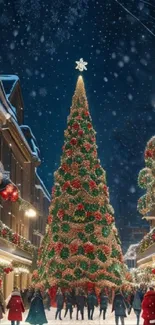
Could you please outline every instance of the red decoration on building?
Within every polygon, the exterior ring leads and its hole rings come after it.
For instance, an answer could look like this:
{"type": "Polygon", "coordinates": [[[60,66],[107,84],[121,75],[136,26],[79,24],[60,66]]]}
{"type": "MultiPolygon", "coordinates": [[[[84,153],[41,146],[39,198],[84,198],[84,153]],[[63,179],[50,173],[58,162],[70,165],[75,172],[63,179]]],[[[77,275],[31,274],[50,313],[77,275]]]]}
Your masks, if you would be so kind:
{"type": "Polygon", "coordinates": [[[13,233],[13,238],[12,239],[13,243],[17,245],[18,243],[19,245],[20,239],[20,238],[18,234],[16,232],[14,235],[13,233]]]}
{"type": "Polygon", "coordinates": [[[72,150],[70,149],[66,151],[66,155],[69,157],[72,156],[72,150]]]}
{"type": "Polygon", "coordinates": [[[93,213],[89,211],[86,213],[87,217],[90,217],[92,214],[93,213]]]}
{"type": "Polygon", "coordinates": [[[72,138],[70,141],[70,144],[74,146],[75,145],[77,144],[77,139],[76,138],[72,138]]]}
{"type": "Polygon", "coordinates": [[[155,233],[153,233],[152,236],[153,241],[155,241],[155,233]]]}
{"type": "Polygon", "coordinates": [[[84,111],[84,114],[87,118],[89,116],[89,112],[88,111],[84,111]]]}
{"type": "Polygon", "coordinates": [[[152,269],[152,274],[154,274],[155,276],[155,269],[152,269]]]}

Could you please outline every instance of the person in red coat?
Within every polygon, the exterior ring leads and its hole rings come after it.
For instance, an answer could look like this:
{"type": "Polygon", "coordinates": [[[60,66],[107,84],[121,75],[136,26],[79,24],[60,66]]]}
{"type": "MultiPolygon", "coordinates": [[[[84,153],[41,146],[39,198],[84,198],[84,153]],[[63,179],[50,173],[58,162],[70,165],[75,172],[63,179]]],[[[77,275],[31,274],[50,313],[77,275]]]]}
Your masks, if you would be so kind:
{"type": "Polygon", "coordinates": [[[22,299],[19,290],[18,292],[18,288],[14,288],[10,299],[7,306],[7,309],[9,309],[8,317],[9,318],[7,319],[11,321],[11,325],[15,325],[15,322],[19,325],[22,320],[22,313],[25,311],[22,299]]]}
{"type": "Polygon", "coordinates": [[[153,288],[151,287],[147,293],[145,295],[142,304],[142,311],[143,309],[142,317],[144,320],[144,324],[142,325],[148,325],[155,324],[155,292],[153,288]]]}

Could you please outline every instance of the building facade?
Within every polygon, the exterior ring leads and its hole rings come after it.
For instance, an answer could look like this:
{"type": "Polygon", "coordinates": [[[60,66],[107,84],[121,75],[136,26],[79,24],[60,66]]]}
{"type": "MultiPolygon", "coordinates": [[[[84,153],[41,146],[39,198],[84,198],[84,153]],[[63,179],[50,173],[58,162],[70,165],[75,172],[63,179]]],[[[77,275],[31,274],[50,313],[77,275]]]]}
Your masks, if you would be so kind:
{"type": "Polygon", "coordinates": [[[18,203],[0,200],[0,268],[13,265],[13,272],[4,272],[3,281],[3,287],[5,298],[9,295],[12,288],[16,285],[22,289],[28,286],[31,281],[31,267],[33,256],[33,246],[39,246],[41,237],[44,233],[47,219],[50,200],[50,196],[46,188],[37,173],[37,168],[41,163],[39,150],[34,136],[30,128],[24,124],[24,106],[19,78],[16,76],[0,76],[0,161],[4,167],[5,173],[18,188],[20,192],[21,198],[30,203],[38,213],[34,219],[28,218],[24,210],[21,210],[18,203]]]}

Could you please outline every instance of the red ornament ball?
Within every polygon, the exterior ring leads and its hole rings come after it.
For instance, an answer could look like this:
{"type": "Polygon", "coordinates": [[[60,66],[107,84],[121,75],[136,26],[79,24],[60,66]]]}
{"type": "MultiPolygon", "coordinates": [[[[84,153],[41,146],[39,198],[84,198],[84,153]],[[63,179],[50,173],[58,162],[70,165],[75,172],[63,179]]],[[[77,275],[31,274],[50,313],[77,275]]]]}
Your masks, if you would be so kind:
{"type": "Polygon", "coordinates": [[[99,212],[95,212],[95,215],[94,213],[96,220],[100,221],[101,219],[102,221],[102,214],[98,211],[99,212]]]}
{"type": "Polygon", "coordinates": [[[80,203],[81,204],[78,204],[77,208],[79,211],[84,210],[84,205],[80,203]]]}
{"type": "Polygon", "coordinates": [[[152,274],[155,274],[155,269],[152,269],[152,274]]]}
{"type": "Polygon", "coordinates": [[[81,187],[81,184],[79,180],[77,179],[76,179],[72,181],[71,184],[73,188],[78,189],[81,187]]]}
{"type": "Polygon", "coordinates": [[[153,241],[155,241],[155,233],[153,233],[152,236],[153,241]]]}
{"type": "Polygon", "coordinates": [[[78,124],[77,122],[72,125],[72,126],[74,130],[78,130],[79,128],[79,122],[78,124]]]}
{"type": "Polygon", "coordinates": [[[84,134],[83,130],[81,128],[78,132],[78,135],[81,136],[84,134]]]}
{"type": "Polygon", "coordinates": [[[87,128],[90,129],[92,128],[92,124],[90,122],[87,124],[87,128]]]}
{"type": "Polygon", "coordinates": [[[64,210],[63,209],[59,209],[58,213],[57,214],[58,217],[61,221],[63,219],[64,215],[64,210]]]}
{"type": "Polygon", "coordinates": [[[84,114],[87,118],[89,116],[89,112],[87,111],[85,111],[84,114]]]}
{"type": "Polygon", "coordinates": [[[77,139],[76,138],[72,138],[70,141],[70,144],[74,146],[75,145],[77,144],[77,139]]]}
{"type": "Polygon", "coordinates": [[[52,216],[50,214],[48,217],[48,224],[51,224],[52,222],[52,216]]]}
{"type": "Polygon", "coordinates": [[[95,187],[96,189],[96,185],[97,186],[95,181],[91,180],[90,182],[89,180],[89,185],[92,191],[95,187]]]}
{"type": "Polygon", "coordinates": [[[149,158],[153,157],[153,151],[149,149],[145,151],[145,158],[149,158]]]}
{"type": "Polygon", "coordinates": [[[66,181],[63,185],[62,189],[65,190],[67,190],[70,186],[70,181],[66,181]]]}
{"type": "Polygon", "coordinates": [[[85,244],[84,245],[84,250],[86,254],[94,252],[94,245],[91,243],[87,243],[85,244]]]}
{"type": "Polygon", "coordinates": [[[11,195],[10,199],[12,202],[16,202],[18,200],[19,196],[18,189],[17,191],[16,187],[11,195]]]}
{"type": "Polygon", "coordinates": [[[4,190],[0,192],[0,196],[5,200],[8,200],[9,198],[9,193],[5,190],[4,190]]]}

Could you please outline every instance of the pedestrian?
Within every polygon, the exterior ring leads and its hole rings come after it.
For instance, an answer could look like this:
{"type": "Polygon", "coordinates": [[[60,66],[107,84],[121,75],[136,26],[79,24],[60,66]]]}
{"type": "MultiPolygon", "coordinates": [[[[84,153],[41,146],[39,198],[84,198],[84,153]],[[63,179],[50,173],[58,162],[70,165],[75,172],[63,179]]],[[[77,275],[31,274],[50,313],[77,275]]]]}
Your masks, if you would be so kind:
{"type": "Polygon", "coordinates": [[[93,317],[95,305],[97,308],[98,303],[96,295],[94,290],[92,290],[89,294],[88,292],[87,300],[88,316],[88,320],[93,320],[93,317]]]}
{"type": "Polygon", "coordinates": [[[14,289],[11,295],[11,297],[7,305],[7,309],[9,309],[8,317],[9,318],[7,319],[11,321],[11,325],[15,325],[15,321],[17,325],[19,325],[22,320],[22,312],[23,314],[25,310],[23,302],[19,291],[17,287],[14,287],[14,289]]]}
{"type": "Polygon", "coordinates": [[[42,325],[48,323],[45,313],[43,302],[43,299],[41,293],[39,289],[37,289],[34,293],[33,298],[31,300],[29,312],[27,317],[25,321],[26,322],[31,323],[29,324],[38,325],[36,324],[42,325]]]}
{"type": "Polygon", "coordinates": [[[140,289],[139,288],[135,291],[133,300],[132,305],[132,307],[136,315],[137,319],[137,325],[139,325],[140,321],[141,307],[142,301],[143,299],[143,295],[140,289]]]}
{"type": "Polygon", "coordinates": [[[84,320],[84,308],[86,305],[86,297],[84,291],[82,289],[78,289],[78,292],[76,297],[76,301],[77,311],[76,320],[78,320],[78,318],[79,312],[80,312],[82,320],[84,320]]]}
{"type": "Polygon", "coordinates": [[[64,302],[64,298],[62,292],[60,288],[58,288],[56,295],[56,302],[57,308],[55,316],[55,318],[56,320],[58,315],[59,316],[59,320],[62,320],[61,316],[61,312],[63,308],[64,302]]]}
{"type": "Polygon", "coordinates": [[[127,307],[125,301],[125,300],[120,290],[118,290],[120,289],[116,290],[113,302],[112,311],[112,312],[115,311],[115,324],[118,325],[119,325],[119,318],[121,321],[121,325],[125,325],[124,319],[126,316],[126,311],[127,307]]]}
{"type": "Polygon", "coordinates": [[[148,292],[146,293],[142,302],[142,311],[143,309],[142,315],[143,320],[144,318],[144,324],[142,325],[146,325],[155,324],[155,292],[153,288],[154,287],[150,287],[148,292]]]}
{"type": "Polygon", "coordinates": [[[49,312],[50,311],[51,305],[51,298],[49,294],[48,289],[47,289],[44,294],[43,299],[44,307],[46,311],[46,308],[49,312]]]}
{"type": "Polygon", "coordinates": [[[70,292],[68,291],[66,291],[65,296],[66,309],[65,312],[64,316],[65,318],[69,310],[70,315],[70,319],[72,319],[73,307],[73,298],[70,292]]]}
{"type": "Polygon", "coordinates": [[[35,292],[34,288],[31,286],[30,285],[26,293],[27,295],[27,301],[29,307],[31,302],[31,301],[35,292]]]}
{"type": "Polygon", "coordinates": [[[1,289],[0,291],[0,320],[3,319],[3,314],[5,314],[5,303],[3,295],[1,289]]]}
{"type": "Polygon", "coordinates": [[[109,301],[108,297],[104,289],[102,289],[100,293],[100,315],[98,316],[101,316],[103,310],[103,320],[107,319],[106,318],[106,313],[108,305],[108,301],[109,301]]]}

